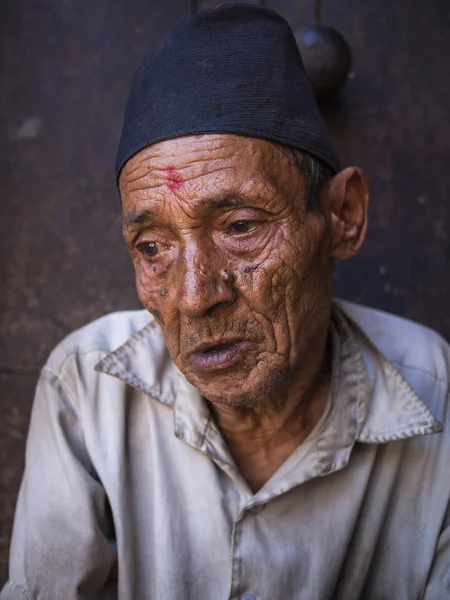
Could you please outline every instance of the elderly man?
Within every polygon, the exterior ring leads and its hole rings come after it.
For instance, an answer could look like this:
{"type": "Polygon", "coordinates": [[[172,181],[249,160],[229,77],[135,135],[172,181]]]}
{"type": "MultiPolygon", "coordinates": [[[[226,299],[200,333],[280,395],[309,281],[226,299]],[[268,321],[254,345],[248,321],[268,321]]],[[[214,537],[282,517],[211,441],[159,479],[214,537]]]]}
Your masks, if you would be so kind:
{"type": "Polygon", "coordinates": [[[38,383],[28,442],[26,469],[18,503],[11,550],[10,578],[1,599],[240,600],[298,599],[307,600],[442,600],[450,598],[449,347],[434,332],[402,319],[330,298],[333,262],[354,256],[365,239],[369,190],[363,172],[355,166],[341,170],[312,96],[290,28],[275,12],[240,4],[198,14],[170,35],[152,58],[144,60],[133,82],[117,159],[124,237],[134,262],[138,293],[146,311],[111,314],[70,335],[51,355],[38,383]]]}

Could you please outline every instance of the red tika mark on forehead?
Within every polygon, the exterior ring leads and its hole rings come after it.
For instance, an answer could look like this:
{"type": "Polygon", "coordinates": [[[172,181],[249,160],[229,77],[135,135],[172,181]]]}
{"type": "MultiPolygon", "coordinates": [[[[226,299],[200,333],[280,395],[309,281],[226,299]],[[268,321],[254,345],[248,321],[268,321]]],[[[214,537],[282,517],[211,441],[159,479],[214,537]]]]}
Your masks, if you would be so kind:
{"type": "Polygon", "coordinates": [[[184,183],[184,179],[176,170],[174,165],[169,165],[166,170],[166,180],[168,181],[168,185],[171,190],[176,190],[182,187],[184,183]]]}

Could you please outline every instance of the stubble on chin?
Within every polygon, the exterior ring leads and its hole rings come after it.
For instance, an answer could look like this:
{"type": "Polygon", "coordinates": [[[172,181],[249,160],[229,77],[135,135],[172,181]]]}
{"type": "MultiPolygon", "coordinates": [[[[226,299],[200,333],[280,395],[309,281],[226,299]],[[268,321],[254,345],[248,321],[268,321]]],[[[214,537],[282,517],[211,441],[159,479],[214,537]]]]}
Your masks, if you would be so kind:
{"type": "MultiPolygon", "coordinates": [[[[287,376],[285,372],[277,371],[267,376],[266,379],[252,390],[247,390],[240,394],[214,394],[202,393],[203,398],[208,402],[218,406],[225,406],[231,408],[242,408],[254,406],[262,402],[267,398],[274,395],[277,390],[282,387],[286,380],[287,376]]],[[[280,404],[285,403],[284,395],[280,395],[280,404]]]]}

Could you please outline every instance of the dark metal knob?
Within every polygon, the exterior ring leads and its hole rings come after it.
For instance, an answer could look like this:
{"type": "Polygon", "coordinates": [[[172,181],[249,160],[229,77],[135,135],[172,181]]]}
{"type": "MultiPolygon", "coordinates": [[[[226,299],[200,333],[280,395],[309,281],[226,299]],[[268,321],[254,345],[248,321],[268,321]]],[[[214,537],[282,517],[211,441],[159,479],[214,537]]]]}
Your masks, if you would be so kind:
{"type": "Polygon", "coordinates": [[[325,25],[316,25],[303,28],[295,32],[295,36],[300,51],[307,75],[311,83],[318,100],[330,99],[336,96],[346,80],[352,66],[352,56],[350,46],[341,34],[333,28],[325,25]]]}

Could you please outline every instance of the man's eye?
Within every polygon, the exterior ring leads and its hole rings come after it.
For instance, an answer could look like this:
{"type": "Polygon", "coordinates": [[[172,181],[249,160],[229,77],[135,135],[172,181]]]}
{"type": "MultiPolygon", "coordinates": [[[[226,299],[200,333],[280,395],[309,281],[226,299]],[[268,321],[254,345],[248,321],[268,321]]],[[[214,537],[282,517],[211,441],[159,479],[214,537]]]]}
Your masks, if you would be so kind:
{"type": "Polygon", "coordinates": [[[150,257],[153,257],[157,255],[159,251],[159,246],[160,245],[155,242],[143,242],[139,244],[138,243],[137,247],[139,251],[146,255],[150,257]]]}
{"type": "Polygon", "coordinates": [[[255,225],[255,223],[251,221],[236,221],[229,226],[229,230],[227,230],[231,233],[238,234],[243,234],[247,233],[253,229],[255,225]]]}

